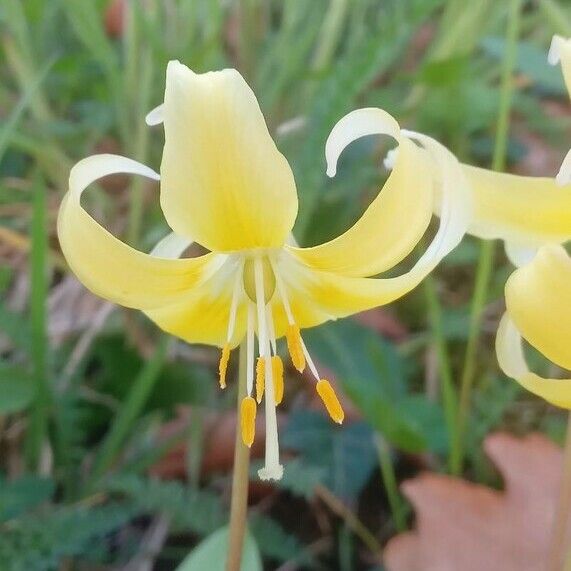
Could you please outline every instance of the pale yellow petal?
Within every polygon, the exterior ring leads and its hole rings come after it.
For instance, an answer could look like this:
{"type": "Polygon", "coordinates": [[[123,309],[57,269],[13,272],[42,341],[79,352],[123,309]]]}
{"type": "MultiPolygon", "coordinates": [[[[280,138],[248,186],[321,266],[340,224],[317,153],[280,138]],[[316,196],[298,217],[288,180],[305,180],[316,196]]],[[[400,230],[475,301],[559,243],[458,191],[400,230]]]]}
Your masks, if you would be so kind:
{"type": "Polygon", "coordinates": [[[197,74],[178,62],[168,63],[164,106],[162,110],[165,133],[165,143],[161,168],[161,204],[168,223],[178,234],[190,237],[212,251],[231,251],[261,247],[279,247],[284,243],[293,225],[297,212],[297,197],[294,179],[287,160],[277,149],[269,133],[254,93],[236,70],[226,69],[222,71],[197,74]]]}
{"type": "Polygon", "coordinates": [[[571,348],[570,344],[571,334],[571,259],[560,245],[543,246],[538,252],[532,262],[516,270],[507,281],[505,291],[507,310],[511,318],[525,339],[548,358],[560,366],[571,369],[571,348]]]}
{"type": "MultiPolygon", "coordinates": [[[[310,265],[300,254],[299,249],[287,246],[275,265],[289,297],[297,300],[298,310],[292,310],[299,327],[309,327],[327,320],[345,316],[378,306],[390,303],[414,289],[461,240],[469,223],[471,209],[470,190],[459,163],[444,147],[430,138],[417,133],[409,133],[408,136],[418,139],[432,155],[440,179],[440,226],[434,238],[418,261],[408,272],[393,278],[366,278],[349,276],[323,270],[310,265]],[[304,317],[298,319],[298,311],[304,317]]],[[[280,319],[276,329],[280,335],[284,333],[284,322],[280,319]]]]}
{"type": "Polygon", "coordinates": [[[525,389],[555,405],[567,409],[571,409],[571,379],[544,378],[530,371],[528,367],[523,353],[522,338],[515,324],[506,313],[501,320],[496,337],[496,353],[500,367],[505,374],[520,383],[525,389]]]}
{"type": "Polygon", "coordinates": [[[528,177],[501,173],[464,165],[464,171],[473,189],[474,205],[474,214],[469,233],[482,238],[491,239],[495,238],[527,243],[563,242],[571,239],[571,185],[561,186],[552,178],[528,177]]]}
{"type": "Polygon", "coordinates": [[[340,120],[333,129],[326,144],[326,154],[329,176],[335,175],[337,159],[345,147],[353,141],[366,135],[379,134],[388,135],[399,143],[397,158],[391,173],[382,189],[359,220],[348,230],[337,238],[318,246],[297,250],[298,257],[312,267],[353,276],[368,276],[380,273],[394,266],[410,253],[423,235],[431,218],[433,206],[433,183],[428,157],[413,142],[401,136],[399,126],[392,116],[380,109],[368,108],[353,111],[340,120]]]}
{"type": "Polygon", "coordinates": [[[72,270],[91,291],[100,296],[125,306],[142,309],[158,307],[171,303],[187,295],[189,291],[203,281],[215,269],[218,262],[212,254],[193,259],[171,260],[154,257],[136,250],[117,239],[88,214],[81,205],[81,194],[91,183],[102,177],[117,173],[139,174],[155,180],[159,176],[147,167],[124,157],[113,155],[96,155],[78,162],[70,173],[69,190],[61,204],[58,219],[58,235],[62,250],[72,270]]]}
{"type": "Polygon", "coordinates": [[[190,343],[201,343],[223,347],[227,342],[230,347],[235,347],[244,337],[247,319],[247,304],[243,289],[240,289],[232,338],[227,340],[232,298],[235,292],[236,273],[242,271],[242,266],[230,257],[223,255],[217,255],[223,263],[219,263],[219,269],[206,281],[193,289],[185,296],[174,303],[149,310],[145,310],[145,314],[163,330],[190,343]]]}

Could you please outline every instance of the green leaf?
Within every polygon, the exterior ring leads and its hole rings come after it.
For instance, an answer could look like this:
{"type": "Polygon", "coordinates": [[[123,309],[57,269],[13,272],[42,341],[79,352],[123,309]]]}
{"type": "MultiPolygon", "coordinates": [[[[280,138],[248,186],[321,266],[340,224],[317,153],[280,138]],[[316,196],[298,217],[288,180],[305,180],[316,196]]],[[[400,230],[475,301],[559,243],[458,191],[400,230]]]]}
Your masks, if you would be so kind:
{"type": "MultiPolygon", "coordinates": [[[[547,62],[547,49],[543,47],[539,47],[526,41],[518,42],[516,67],[518,71],[526,75],[531,79],[542,89],[550,94],[561,95],[567,95],[567,93],[559,66],[550,66],[547,62]]],[[[482,47],[487,54],[495,59],[501,59],[505,50],[505,39],[498,37],[487,37],[481,42],[482,47]]]]}
{"type": "Polygon", "coordinates": [[[22,411],[30,405],[34,398],[36,393],[36,387],[34,381],[27,372],[18,367],[2,366],[0,369],[0,414],[8,414],[22,411]]]}
{"type": "MultiPolygon", "coordinates": [[[[224,571],[226,567],[226,557],[228,552],[229,532],[228,527],[224,527],[213,534],[200,543],[181,564],[176,571],[224,571]]],[[[258,548],[253,538],[246,532],[242,554],[241,567],[242,571],[262,571],[262,564],[258,548]]]]}
{"type": "Polygon", "coordinates": [[[419,452],[427,449],[427,441],[422,431],[399,406],[403,399],[393,400],[385,397],[378,389],[378,383],[361,377],[348,377],[343,380],[343,388],[360,410],[367,421],[393,445],[408,452],[419,452]]]}
{"type": "Polygon", "coordinates": [[[373,434],[369,426],[362,422],[355,422],[340,426],[336,425],[324,414],[309,412],[296,412],[291,415],[286,429],[282,437],[283,446],[300,452],[304,463],[313,468],[318,467],[324,470],[325,474],[323,483],[338,496],[348,498],[356,497],[367,482],[377,463],[377,455],[373,443],[373,434]]]}
{"type": "Polygon", "coordinates": [[[0,478],[0,521],[5,521],[19,516],[25,512],[50,499],[54,493],[55,487],[54,483],[51,479],[38,477],[33,475],[28,475],[12,482],[7,482],[0,478]]]}
{"type": "Polygon", "coordinates": [[[357,377],[369,380],[385,398],[396,399],[404,395],[406,391],[407,379],[407,373],[403,360],[394,347],[370,329],[360,325],[349,319],[345,319],[317,328],[309,330],[303,334],[311,353],[335,372],[345,390],[344,379],[357,377]]]}

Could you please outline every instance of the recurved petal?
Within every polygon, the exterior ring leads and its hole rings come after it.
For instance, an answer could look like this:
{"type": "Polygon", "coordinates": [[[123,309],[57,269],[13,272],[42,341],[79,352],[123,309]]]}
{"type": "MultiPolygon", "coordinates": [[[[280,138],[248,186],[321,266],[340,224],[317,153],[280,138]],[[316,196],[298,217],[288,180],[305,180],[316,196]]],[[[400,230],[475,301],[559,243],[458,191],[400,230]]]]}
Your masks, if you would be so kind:
{"type": "Polygon", "coordinates": [[[571,185],[561,186],[551,178],[517,176],[464,165],[464,172],[472,187],[474,200],[474,211],[473,220],[468,231],[475,236],[488,239],[496,238],[523,243],[565,242],[571,238],[571,185]]]}
{"type": "Polygon", "coordinates": [[[501,320],[496,337],[496,353],[500,367],[505,374],[518,382],[527,390],[553,404],[566,409],[571,409],[571,379],[544,378],[530,371],[526,362],[523,351],[521,334],[515,324],[506,312],[501,320]]]}
{"type": "Polygon", "coordinates": [[[548,61],[552,66],[561,63],[562,70],[566,86],[571,97],[571,40],[558,35],[553,36],[548,56],[548,61]]]}
{"type": "Polygon", "coordinates": [[[81,205],[81,193],[93,182],[105,176],[118,173],[138,174],[155,180],[159,177],[153,170],[135,161],[116,155],[95,155],[78,162],[70,172],[69,189],[61,204],[58,217],[58,235],[62,250],[71,268],[81,281],[95,294],[125,306],[140,309],[156,308],[175,301],[188,294],[191,289],[208,277],[215,269],[218,262],[212,254],[197,258],[181,260],[170,260],[154,257],[136,250],[117,239],[88,214],[81,205]]]}
{"type": "Polygon", "coordinates": [[[368,276],[380,273],[394,266],[409,254],[423,235],[431,218],[433,206],[433,181],[429,163],[425,153],[407,138],[401,136],[400,127],[394,118],[385,111],[375,108],[367,108],[354,111],[342,118],[334,127],[326,143],[327,172],[329,176],[335,176],[337,160],[345,147],[358,138],[368,135],[388,135],[399,143],[398,152],[394,167],[384,186],[359,220],[342,235],[321,245],[297,250],[298,257],[311,267],[351,276],[368,276]]]}
{"type": "MultiPolygon", "coordinates": [[[[310,316],[317,319],[320,314],[323,321],[345,316],[394,301],[415,288],[461,240],[469,223],[471,207],[470,190],[457,160],[440,144],[426,136],[416,133],[408,133],[408,136],[418,139],[432,156],[439,173],[441,184],[440,226],[433,240],[418,261],[408,272],[393,278],[365,278],[348,276],[325,271],[309,265],[306,260],[299,257],[298,251],[288,247],[279,263],[280,272],[288,292],[296,292],[307,308],[315,312],[310,316]]],[[[318,323],[302,323],[304,327],[318,323]]]]}
{"type": "Polygon", "coordinates": [[[548,358],[560,366],[571,369],[571,352],[569,342],[571,338],[571,261],[563,247],[557,245],[543,246],[532,262],[516,270],[507,281],[505,291],[507,313],[525,339],[548,358]]]}
{"type": "Polygon", "coordinates": [[[161,204],[168,223],[179,235],[191,237],[210,250],[223,252],[260,247],[279,247],[284,243],[297,215],[297,196],[293,175],[285,157],[278,151],[269,133],[255,95],[240,74],[233,69],[197,74],[178,62],[173,60],[168,64],[164,105],[162,111],[165,133],[165,143],[161,168],[161,204]]]}

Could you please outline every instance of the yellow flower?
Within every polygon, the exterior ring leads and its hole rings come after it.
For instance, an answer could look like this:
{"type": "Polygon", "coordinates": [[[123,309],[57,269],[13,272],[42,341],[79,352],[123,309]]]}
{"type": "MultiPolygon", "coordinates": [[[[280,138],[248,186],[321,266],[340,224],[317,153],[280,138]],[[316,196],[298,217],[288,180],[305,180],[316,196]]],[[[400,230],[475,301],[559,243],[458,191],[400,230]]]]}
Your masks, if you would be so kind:
{"type": "MultiPolygon", "coordinates": [[[[557,35],[554,35],[548,55],[548,60],[551,65],[561,64],[564,79],[568,92],[571,98],[571,39],[567,39],[557,35]]],[[[559,184],[565,184],[571,182],[571,149],[564,158],[562,165],[556,178],[559,184]]]]}
{"type": "Polygon", "coordinates": [[[344,415],[330,384],[322,379],[300,335],[300,329],[393,301],[414,288],[461,239],[468,224],[470,205],[468,189],[457,160],[435,141],[420,134],[402,131],[390,114],[378,109],[362,109],[345,116],[334,128],[326,144],[327,173],[333,177],[339,155],[350,142],[365,135],[380,134],[391,136],[399,144],[399,154],[385,186],[356,224],[334,240],[307,249],[296,246],[291,234],[298,207],[296,187],[290,167],[272,140],[254,94],[237,70],[197,74],[175,60],[168,65],[164,103],[147,116],[148,124],[164,123],[165,141],[160,174],[132,160],[114,155],[97,155],[82,160],[72,169],[68,192],[61,205],[57,228],[62,249],[72,269],[86,286],[96,294],[128,307],[140,309],[162,329],[188,342],[221,346],[220,383],[224,388],[231,349],[245,338],[247,347],[247,376],[248,396],[241,405],[243,440],[249,445],[253,442],[257,395],[265,400],[266,440],[265,466],[258,475],[264,479],[281,477],[275,405],[283,390],[276,340],[285,335],[294,366],[302,372],[306,364],[315,379],[315,388],[333,419],[341,423],[344,415]],[[118,172],[136,174],[161,181],[160,202],[165,218],[174,232],[165,237],[149,255],[135,250],[115,238],[84,210],[79,200],[86,187],[101,177],[118,172]],[[370,278],[393,267],[410,253],[428,227],[436,197],[440,200],[441,223],[433,242],[411,270],[396,278],[370,278]],[[179,258],[193,240],[210,251],[195,258],[179,258]],[[255,334],[258,340],[258,392],[255,396],[255,334]]]}
{"type": "MultiPolygon", "coordinates": [[[[473,209],[468,233],[483,239],[503,239],[507,256],[516,267],[531,261],[540,246],[547,244],[561,244],[571,239],[571,185],[571,150],[567,155],[556,178],[522,176],[492,171],[464,164],[462,168],[471,188],[473,204],[473,209]]],[[[571,94],[571,41],[555,36],[548,57],[550,63],[555,64],[561,62],[566,83],[571,94]]]]}
{"type": "Polygon", "coordinates": [[[551,245],[542,247],[532,262],[516,270],[509,278],[505,290],[507,310],[501,321],[496,340],[496,351],[500,366],[506,375],[515,379],[525,388],[531,392],[560,407],[571,409],[571,379],[547,379],[533,373],[529,369],[525,360],[522,345],[522,337],[554,363],[567,369],[571,369],[571,352],[569,344],[571,337],[571,260],[562,246],[551,245]]]}
{"type": "MultiPolygon", "coordinates": [[[[564,248],[557,244],[549,244],[549,240],[544,240],[549,245],[542,246],[534,257],[518,260],[521,267],[514,272],[507,281],[505,290],[506,312],[500,323],[496,340],[496,350],[499,364],[505,374],[517,380],[524,388],[557,406],[571,410],[571,379],[544,378],[530,371],[524,356],[522,337],[550,360],[564,368],[571,369],[571,351],[569,345],[571,334],[571,259],[564,248]]],[[[544,225],[547,230],[551,224],[552,242],[564,242],[569,238],[566,230],[571,213],[571,207],[568,202],[571,190],[568,184],[571,180],[571,150],[565,158],[555,181],[549,183],[550,191],[554,196],[559,195],[560,200],[554,200],[551,209],[537,211],[535,202],[526,203],[525,197],[521,204],[529,211],[528,217],[544,225]]],[[[552,42],[547,61],[553,65],[561,62],[564,78],[571,95],[571,41],[555,36],[552,42]]]]}

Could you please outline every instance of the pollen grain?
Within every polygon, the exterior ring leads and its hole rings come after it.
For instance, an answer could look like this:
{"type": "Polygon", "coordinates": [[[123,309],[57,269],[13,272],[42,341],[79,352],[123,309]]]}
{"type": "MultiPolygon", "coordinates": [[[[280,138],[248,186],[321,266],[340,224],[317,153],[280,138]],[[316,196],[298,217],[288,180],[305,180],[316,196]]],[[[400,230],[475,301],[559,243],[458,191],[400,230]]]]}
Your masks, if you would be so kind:
{"type": "Polygon", "coordinates": [[[219,380],[220,388],[225,390],[226,386],[226,376],[230,355],[230,348],[228,344],[225,344],[222,349],[219,365],[219,380]]]}
{"type": "Polygon", "coordinates": [[[256,401],[250,396],[246,396],[241,403],[240,419],[242,438],[243,442],[246,446],[251,447],[254,441],[255,433],[256,409],[256,401]]]}
{"type": "Polygon", "coordinates": [[[284,371],[282,359],[277,355],[271,356],[272,372],[276,405],[278,405],[282,402],[284,393],[284,371]]]}
{"type": "Polygon", "coordinates": [[[289,353],[294,367],[301,373],[304,371],[306,364],[299,327],[294,324],[289,324],[286,333],[286,339],[289,353]]]}
{"type": "Polygon", "coordinates": [[[317,392],[321,398],[330,416],[336,423],[341,424],[344,419],[344,412],[332,386],[326,379],[322,379],[317,382],[316,388],[317,392]]]}
{"type": "Polygon", "coordinates": [[[256,390],[256,400],[259,405],[262,400],[265,388],[265,361],[264,357],[258,357],[256,364],[256,378],[255,382],[256,390]]]}

